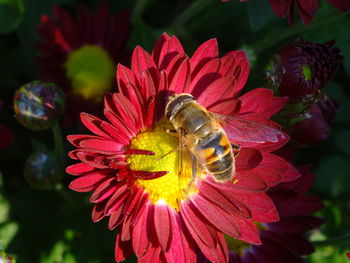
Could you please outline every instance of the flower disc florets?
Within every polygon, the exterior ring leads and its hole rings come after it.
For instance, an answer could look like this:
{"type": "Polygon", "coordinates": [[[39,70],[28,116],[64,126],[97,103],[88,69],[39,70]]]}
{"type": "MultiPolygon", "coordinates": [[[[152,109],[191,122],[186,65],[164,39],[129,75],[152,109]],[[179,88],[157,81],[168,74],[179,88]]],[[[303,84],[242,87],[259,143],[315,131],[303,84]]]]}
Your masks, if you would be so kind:
{"type": "Polygon", "coordinates": [[[286,104],[286,98],[274,98],[271,90],[257,89],[242,96],[238,96],[248,78],[249,64],[243,51],[231,51],[219,59],[217,41],[213,39],[202,44],[190,59],[185,53],[178,38],[162,34],[151,55],[140,47],[136,47],[132,56],[131,69],[121,65],[117,66],[117,80],[119,93],[106,94],[104,113],[108,121],[102,120],[86,113],[81,114],[82,123],[95,135],[72,135],[67,138],[77,148],[68,155],[79,162],[67,168],[68,173],[78,176],[70,185],[71,189],[83,192],[93,191],[90,201],[95,204],[92,215],[95,222],[109,215],[108,227],[112,229],[119,227],[116,242],[115,260],[120,262],[134,252],[141,262],[195,262],[198,247],[211,262],[226,262],[229,258],[224,234],[251,244],[260,244],[259,231],[256,222],[272,222],[278,220],[278,215],[272,202],[265,192],[268,187],[297,178],[299,174],[293,166],[283,159],[271,153],[284,145],[288,140],[288,136],[279,130],[278,125],[269,119],[286,104]],[[183,93],[190,93],[199,105],[208,111],[244,119],[245,123],[258,122],[269,131],[278,131],[279,136],[272,136],[270,140],[251,140],[245,136],[244,127],[223,126],[231,143],[239,146],[240,152],[235,158],[234,180],[219,183],[214,180],[210,173],[193,166],[189,153],[180,159],[179,135],[165,118],[165,109],[169,96],[183,93]],[[181,159],[186,168],[179,171],[181,159]],[[199,170],[194,175],[192,170],[199,170]]]}

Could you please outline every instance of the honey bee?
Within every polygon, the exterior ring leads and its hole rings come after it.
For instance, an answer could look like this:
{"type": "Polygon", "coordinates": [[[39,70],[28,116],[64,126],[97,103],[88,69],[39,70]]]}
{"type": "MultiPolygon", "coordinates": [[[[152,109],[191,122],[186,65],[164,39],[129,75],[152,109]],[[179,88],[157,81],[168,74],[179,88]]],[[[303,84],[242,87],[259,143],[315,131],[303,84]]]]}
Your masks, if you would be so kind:
{"type": "Polygon", "coordinates": [[[193,96],[186,93],[171,95],[164,111],[166,118],[171,122],[179,137],[179,149],[180,155],[179,159],[180,165],[180,175],[186,161],[182,159],[189,155],[184,154],[188,149],[193,160],[192,167],[192,180],[196,179],[196,170],[198,166],[205,173],[209,173],[216,182],[224,182],[234,177],[235,171],[235,157],[239,154],[240,146],[231,143],[230,141],[250,142],[257,143],[276,142],[285,136],[281,131],[260,123],[236,117],[223,115],[212,113],[195,101],[193,96]],[[221,123],[229,124],[224,129],[221,123]]]}

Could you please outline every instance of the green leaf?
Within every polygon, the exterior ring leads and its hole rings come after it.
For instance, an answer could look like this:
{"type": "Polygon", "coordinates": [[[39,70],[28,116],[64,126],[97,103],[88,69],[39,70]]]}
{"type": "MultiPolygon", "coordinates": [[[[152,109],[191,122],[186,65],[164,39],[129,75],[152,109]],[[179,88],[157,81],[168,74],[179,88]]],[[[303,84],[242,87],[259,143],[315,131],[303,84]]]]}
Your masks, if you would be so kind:
{"type": "Polygon", "coordinates": [[[24,5],[22,1],[23,0],[0,0],[0,33],[5,34],[9,33],[16,29],[22,20],[24,13],[24,5]]]}
{"type": "Polygon", "coordinates": [[[0,240],[2,244],[5,249],[14,237],[16,234],[19,228],[18,224],[15,222],[6,222],[8,223],[0,224],[0,240]]]}
{"type": "Polygon", "coordinates": [[[250,26],[253,31],[256,31],[261,29],[269,23],[274,16],[274,15],[267,0],[260,0],[258,1],[248,1],[247,3],[243,3],[247,6],[247,10],[249,19],[250,26]]]}
{"type": "Polygon", "coordinates": [[[316,181],[315,188],[323,192],[328,194],[330,196],[336,197],[343,194],[347,194],[350,188],[350,182],[348,172],[350,169],[350,164],[348,158],[341,156],[328,156],[320,162],[320,166],[316,169],[316,173],[318,176],[316,181]]]}

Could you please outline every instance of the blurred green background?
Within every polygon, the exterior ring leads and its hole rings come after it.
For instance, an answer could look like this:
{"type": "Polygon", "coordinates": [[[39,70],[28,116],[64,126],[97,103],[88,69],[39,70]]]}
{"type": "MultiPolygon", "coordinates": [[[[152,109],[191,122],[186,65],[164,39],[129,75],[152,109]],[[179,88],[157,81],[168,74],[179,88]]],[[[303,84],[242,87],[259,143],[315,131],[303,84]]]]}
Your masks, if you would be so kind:
{"type": "MultiPolygon", "coordinates": [[[[311,41],[322,42],[335,39],[345,58],[342,67],[325,89],[326,93],[339,101],[341,106],[334,121],[332,134],[328,141],[318,146],[298,151],[297,164],[313,164],[318,177],[311,193],[324,200],[325,208],[317,214],[326,219],[326,223],[318,230],[310,235],[316,246],[316,252],[305,258],[306,262],[319,263],[346,263],[345,252],[350,250],[350,78],[350,15],[341,13],[325,1],[320,1],[317,15],[309,26],[301,25],[297,16],[293,26],[288,26],[286,19],[277,18],[273,13],[267,0],[252,0],[246,4],[235,1],[224,3],[218,0],[171,0],[167,1],[155,0],[109,0],[108,4],[112,13],[125,8],[130,9],[133,15],[132,24],[132,35],[128,45],[131,51],[137,44],[150,51],[159,35],[164,32],[178,36],[189,55],[204,41],[211,38],[218,38],[221,54],[234,50],[244,48],[250,56],[251,70],[246,90],[263,86],[262,79],[266,63],[276,51],[286,43],[299,38],[311,41]]],[[[95,224],[90,220],[92,206],[88,202],[88,194],[76,193],[68,190],[44,191],[32,189],[23,176],[24,162],[31,152],[43,144],[52,147],[53,143],[51,131],[33,132],[20,126],[13,116],[12,100],[15,90],[25,83],[36,78],[37,68],[35,61],[36,52],[33,44],[39,40],[36,28],[42,14],[52,15],[54,6],[58,5],[73,11],[79,2],[86,4],[90,10],[95,10],[100,1],[96,0],[79,1],[73,0],[0,0],[0,97],[5,103],[0,115],[0,121],[10,127],[15,134],[16,140],[12,145],[0,151],[0,242],[3,249],[17,258],[19,263],[54,263],[113,262],[115,231],[108,231],[105,220],[95,224]]],[[[71,176],[65,175],[63,179],[64,187],[72,180],[71,176]]],[[[64,135],[74,131],[64,130],[64,135]]],[[[70,149],[67,143],[66,150],[70,149]]]]}

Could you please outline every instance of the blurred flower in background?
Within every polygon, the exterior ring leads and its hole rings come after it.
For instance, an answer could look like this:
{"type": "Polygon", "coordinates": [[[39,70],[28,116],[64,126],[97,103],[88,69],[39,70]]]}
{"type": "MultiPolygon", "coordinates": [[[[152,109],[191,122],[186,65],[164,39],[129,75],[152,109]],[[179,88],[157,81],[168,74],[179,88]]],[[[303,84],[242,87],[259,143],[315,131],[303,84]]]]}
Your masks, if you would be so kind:
{"type": "MultiPolygon", "coordinates": [[[[15,138],[11,130],[6,126],[0,123],[0,149],[2,149],[6,147],[11,143],[13,142],[15,138]]],[[[0,112],[3,105],[3,103],[0,99],[0,112]]]]}
{"type": "Polygon", "coordinates": [[[323,142],[328,138],[331,133],[331,124],[335,117],[339,104],[333,99],[325,95],[323,95],[312,107],[309,111],[304,114],[305,116],[302,121],[296,123],[296,124],[289,128],[289,133],[293,138],[294,142],[298,143],[299,146],[307,146],[316,145],[323,142]]]}
{"type": "Polygon", "coordinates": [[[129,52],[126,51],[126,45],[129,39],[130,31],[129,13],[125,10],[115,15],[111,15],[106,4],[100,4],[95,14],[91,12],[83,5],[79,5],[74,16],[59,7],[55,8],[55,18],[51,18],[45,14],[41,18],[41,23],[38,28],[38,32],[41,37],[41,42],[36,45],[39,55],[38,59],[39,69],[39,79],[56,83],[63,89],[67,96],[67,113],[65,117],[64,124],[68,126],[75,125],[79,117],[79,112],[86,111],[97,113],[97,105],[100,105],[105,92],[115,88],[115,67],[120,62],[124,63],[129,60],[129,52]]]}
{"type": "Polygon", "coordinates": [[[3,251],[0,250],[0,263],[14,263],[17,261],[14,258],[9,255],[8,255],[3,251]]]}
{"type": "Polygon", "coordinates": [[[273,141],[256,142],[245,137],[243,129],[237,133],[229,132],[230,124],[225,127],[231,142],[242,147],[235,161],[236,169],[234,182],[217,183],[208,175],[198,170],[198,178],[192,184],[192,163],[189,157],[182,159],[186,168],[181,174],[182,181],[179,185],[178,151],[171,151],[178,147],[179,141],[178,136],[167,132],[173,128],[170,122],[164,119],[164,111],[168,96],[173,94],[191,93],[204,108],[217,113],[233,115],[278,129],[277,125],[269,119],[285,105],[286,99],[273,97],[272,91],[267,89],[257,89],[239,96],[248,77],[249,65],[243,51],[232,51],[220,58],[216,40],[212,39],[202,44],[190,59],[184,52],[182,45],[176,37],[163,34],[155,45],[151,55],[140,47],[136,47],[132,56],[131,69],[121,65],[117,69],[118,93],[108,94],[105,98],[105,108],[104,112],[108,122],[85,113],[81,115],[82,123],[95,135],[71,135],[67,138],[77,149],[69,153],[70,157],[79,162],[68,167],[66,171],[78,178],[71,182],[70,188],[79,192],[94,191],[89,201],[95,204],[91,218],[96,222],[109,215],[109,229],[119,228],[116,240],[115,258],[118,262],[124,260],[134,252],[141,262],[195,262],[197,248],[212,262],[226,262],[229,258],[224,234],[251,244],[261,244],[259,233],[259,222],[266,223],[278,221],[278,215],[272,201],[265,192],[267,188],[282,182],[292,181],[301,175],[291,164],[270,152],[282,147],[290,138],[280,130],[273,141]]]}
{"type": "Polygon", "coordinates": [[[283,96],[287,96],[292,100],[297,100],[309,95],[315,94],[317,96],[319,92],[339,68],[343,60],[343,57],[340,53],[340,48],[334,47],[335,41],[329,41],[323,44],[314,43],[301,40],[297,40],[281,48],[275,57],[271,66],[275,68],[276,72],[280,81],[279,83],[278,94],[283,96]]]}
{"type": "MultiPolygon", "coordinates": [[[[314,250],[313,246],[307,239],[305,235],[307,232],[320,226],[325,220],[312,216],[312,214],[320,210],[323,206],[322,202],[317,197],[308,195],[306,193],[314,183],[315,177],[309,166],[299,167],[302,176],[292,182],[283,183],[268,190],[268,194],[272,199],[278,211],[280,218],[278,222],[262,224],[258,225],[260,231],[261,245],[251,245],[244,242],[227,237],[229,253],[230,253],[229,263],[256,263],[287,262],[300,263],[304,262],[301,256],[311,254],[314,250]]],[[[198,258],[197,262],[210,263],[202,256],[198,258]]]]}

